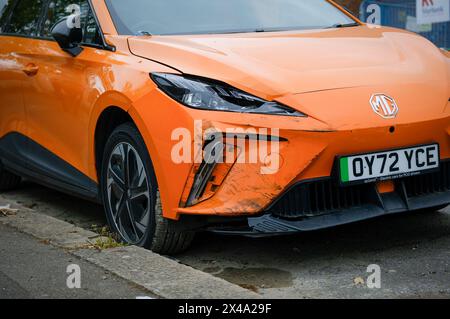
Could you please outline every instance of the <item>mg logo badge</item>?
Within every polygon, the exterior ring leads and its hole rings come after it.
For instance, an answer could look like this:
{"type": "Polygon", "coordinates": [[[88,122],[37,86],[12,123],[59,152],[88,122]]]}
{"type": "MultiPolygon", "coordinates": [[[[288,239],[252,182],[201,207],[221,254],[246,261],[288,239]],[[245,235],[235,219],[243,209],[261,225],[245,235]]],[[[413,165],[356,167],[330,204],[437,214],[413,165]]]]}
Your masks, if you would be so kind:
{"type": "Polygon", "coordinates": [[[392,119],[396,117],[399,111],[399,109],[394,99],[384,94],[373,94],[370,100],[370,103],[374,112],[383,118],[388,119],[392,119]]]}

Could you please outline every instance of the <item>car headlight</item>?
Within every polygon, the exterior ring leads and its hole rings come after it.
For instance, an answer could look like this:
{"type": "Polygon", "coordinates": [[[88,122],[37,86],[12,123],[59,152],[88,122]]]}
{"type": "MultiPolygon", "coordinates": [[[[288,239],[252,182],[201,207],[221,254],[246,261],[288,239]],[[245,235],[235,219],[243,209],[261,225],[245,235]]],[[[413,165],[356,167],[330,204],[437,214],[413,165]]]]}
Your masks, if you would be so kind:
{"type": "Polygon", "coordinates": [[[181,103],[189,107],[198,109],[207,110],[233,112],[266,114],[288,116],[305,117],[306,115],[288,107],[275,102],[270,102],[239,90],[224,83],[208,79],[190,76],[183,76],[165,73],[154,73],[150,75],[160,89],[172,98],[181,103]]]}

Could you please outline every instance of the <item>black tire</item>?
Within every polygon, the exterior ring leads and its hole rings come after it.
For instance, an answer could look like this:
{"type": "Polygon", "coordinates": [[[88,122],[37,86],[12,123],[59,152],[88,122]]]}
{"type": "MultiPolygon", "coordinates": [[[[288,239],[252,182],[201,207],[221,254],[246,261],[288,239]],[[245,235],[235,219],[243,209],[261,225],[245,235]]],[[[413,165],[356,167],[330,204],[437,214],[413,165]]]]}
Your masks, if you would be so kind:
{"type": "Polygon", "coordinates": [[[0,166],[0,191],[6,191],[14,189],[19,185],[21,181],[21,177],[14,174],[5,170],[0,166]]]}
{"type": "Polygon", "coordinates": [[[161,254],[175,254],[186,250],[192,242],[195,236],[194,232],[180,230],[176,222],[164,218],[159,191],[156,178],[151,160],[142,137],[135,126],[131,123],[126,123],[115,129],[106,143],[101,172],[101,191],[107,219],[110,227],[120,238],[123,242],[140,246],[161,254]]]}

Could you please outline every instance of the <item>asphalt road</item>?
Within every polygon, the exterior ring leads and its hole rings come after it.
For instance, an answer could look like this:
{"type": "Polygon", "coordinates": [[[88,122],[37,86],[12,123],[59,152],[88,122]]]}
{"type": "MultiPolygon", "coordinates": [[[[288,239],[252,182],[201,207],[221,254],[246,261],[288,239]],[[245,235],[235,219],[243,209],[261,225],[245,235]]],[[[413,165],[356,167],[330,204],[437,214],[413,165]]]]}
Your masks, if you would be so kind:
{"type": "MultiPolygon", "coordinates": [[[[205,233],[198,236],[191,250],[176,257],[180,262],[208,272],[261,294],[266,297],[285,298],[450,298],[450,209],[440,212],[421,212],[391,216],[327,230],[286,237],[259,239],[253,239],[237,237],[223,237],[205,233]],[[367,287],[368,272],[367,267],[372,264],[379,265],[381,272],[381,288],[371,289],[367,287]]],[[[1,201],[2,196],[43,213],[59,218],[85,228],[105,224],[102,207],[26,182],[21,189],[0,196],[1,201]]]]}
{"type": "MultiPolygon", "coordinates": [[[[28,235],[20,233],[12,228],[0,224],[0,299],[67,299],[134,299],[138,297],[151,297],[150,293],[91,264],[75,257],[61,249],[53,247],[28,235]],[[67,285],[67,280],[73,270],[69,268],[71,273],[67,273],[68,267],[72,265],[79,265],[80,275],[80,284],[79,288],[67,285]]],[[[68,283],[74,283],[70,279],[68,283]]]]}

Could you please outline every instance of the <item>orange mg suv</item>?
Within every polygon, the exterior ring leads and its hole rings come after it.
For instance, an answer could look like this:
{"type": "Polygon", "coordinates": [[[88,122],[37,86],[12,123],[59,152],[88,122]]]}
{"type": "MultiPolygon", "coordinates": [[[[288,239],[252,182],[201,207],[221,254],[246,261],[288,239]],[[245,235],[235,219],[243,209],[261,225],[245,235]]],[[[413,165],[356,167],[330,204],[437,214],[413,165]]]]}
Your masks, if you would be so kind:
{"type": "Polygon", "coordinates": [[[186,249],[198,230],[249,236],[282,235],[331,227],[388,214],[444,207],[450,203],[450,55],[422,37],[406,31],[369,25],[360,22],[332,1],[320,0],[291,1],[232,0],[224,1],[198,0],[0,0],[0,190],[4,191],[17,186],[23,177],[74,195],[103,203],[110,226],[125,242],[169,254],[186,249]]]}

